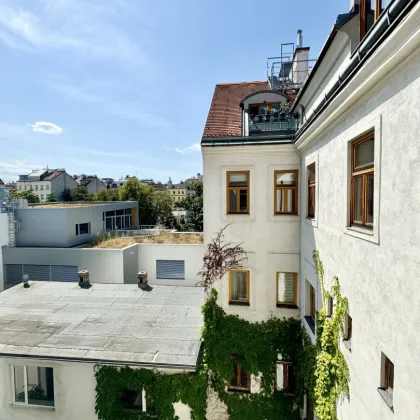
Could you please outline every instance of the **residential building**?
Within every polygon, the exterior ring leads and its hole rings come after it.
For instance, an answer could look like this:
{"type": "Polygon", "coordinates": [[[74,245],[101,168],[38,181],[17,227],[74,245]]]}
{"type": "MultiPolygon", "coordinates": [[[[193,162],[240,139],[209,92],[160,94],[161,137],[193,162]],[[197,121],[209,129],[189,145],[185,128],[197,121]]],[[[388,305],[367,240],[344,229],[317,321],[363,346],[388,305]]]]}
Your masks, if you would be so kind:
{"type": "MultiPolygon", "coordinates": [[[[204,301],[203,289],[192,287],[154,286],[148,290],[142,290],[136,285],[94,284],[88,289],[80,288],[77,283],[29,282],[29,289],[19,285],[1,293],[2,309],[0,313],[1,330],[0,335],[0,419],[31,420],[35,419],[86,420],[96,420],[98,416],[95,411],[96,390],[95,365],[100,364],[117,367],[147,368],[167,375],[195,373],[198,362],[201,345],[200,336],[203,321],[200,308],[204,301]]],[[[126,388],[117,389],[117,401],[133,413],[136,409],[149,414],[151,419],[157,413],[146,390],[134,394],[127,383],[126,388]],[[127,408],[127,392],[132,397],[127,408]]],[[[181,420],[190,420],[190,409],[180,401],[173,404],[175,415],[181,420]]]]}
{"type": "Polygon", "coordinates": [[[96,194],[103,190],[107,188],[107,185],[95,175],[80,175],[82,176],[74,177],[74,178],[78,185],[81,186],[85,187],[88,193],[91,194],[96,194]]]}
{"type": "Polygon", "coordinates": [[[174,206],[176,207],[176,203],[185,199],[187,194],[187,186],[182,180],[181,182],[177,184],[173,184],[171,178],[169,178],[169,180],[167,184],[167,190],[169,193],[174,206]]]}
{"type": "Polygon", "coordinates": [[[114,181],[114,179],[112,178],[101,178],[102,183],[103,182],[107,189],[111,188],[112,184],[114,181]]]}
{"type": "MultiPolygon", "coordinates": [[[[204,169],[204,223],[205,245],[222,228],[229,224],[224,236],[227,242],[242,243],[248,255],[248,262],[239,270],[232,270],[217,285],[220,305],[228,312],[251,321],[259,321],[272,317],[300,317],[312,342],[316,339],[315,316],[324,303],[313,259],[313,250],[318,250],[324,265],[328,289],[334,276],[338,276],[343,294],[348,297],[349,307],[341,349],[349,366],[350,398],[339,400],[337,417],[343,420],[357,419],[418,420],[420,372],[417,362],[420,351],[416,314],[420,312],[420,293],[416,285],[416,274],[420,266],[420,217],[419,190],[420,144],[417,138],[420,131],[420,109],[417,105],[420,91],[420,4],[416,1],[401,0],[372,2],[361,0],[360,4],[352,4],[350,12],[339,15],[315,65],[309,59],[309,48],[302,48],[300,32],[296,49],[289,54],[282,49],[281,56],[268,62],[268,81],[220,84],[216,86],[201,144],[204,169]]],[[[304,418],[316,418],[312,403],[305,398],[304,418]]]]}
{"type": "Polygon", "coordinates": [[[63,169],[43,169],[41,170],[34,170],[28,175],[20,175],[16,188],[18,192],[31,190],[39,198],[40,202],[45,202],[49,193],[54,193],[58,201],[63,201],[63,194],[66,189],[72,189],[77,187],[76,181],[63,169]]]}

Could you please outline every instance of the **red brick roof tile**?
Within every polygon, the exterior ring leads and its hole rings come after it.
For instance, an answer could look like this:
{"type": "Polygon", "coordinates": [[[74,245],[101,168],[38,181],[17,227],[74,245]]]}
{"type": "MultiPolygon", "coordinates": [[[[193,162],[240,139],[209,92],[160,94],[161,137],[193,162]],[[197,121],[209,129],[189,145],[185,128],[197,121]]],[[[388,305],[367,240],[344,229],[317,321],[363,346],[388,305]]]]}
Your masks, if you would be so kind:
{"type": "Polygon", "coordinates": [[[239,105],[244,98],[252,93],[262,90],[271,89],[267,81],[252,81],[254,82],[216,84],[215,90],[207,120],[203,135],[203,137],[217,137],[242,136],[242,111],[239,105]]]}

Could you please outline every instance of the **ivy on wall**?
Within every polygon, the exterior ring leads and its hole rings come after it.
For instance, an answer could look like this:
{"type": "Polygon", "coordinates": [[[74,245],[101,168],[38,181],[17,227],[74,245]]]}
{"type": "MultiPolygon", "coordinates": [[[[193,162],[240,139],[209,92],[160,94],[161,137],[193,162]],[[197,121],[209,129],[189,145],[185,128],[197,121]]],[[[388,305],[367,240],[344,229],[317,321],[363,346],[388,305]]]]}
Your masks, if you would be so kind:
{"type": "Polygon", "coordinates": [[[310,345],[308,339],[302,328],[300,321],[292,318],[284,319],[273,318],[260,323],[251,323],[232,315],[228,315],[216,304],[217,292],[213,290],[210,297],[203,306],[204,322],[205,327],[203,332],[204,348],[204,363],[208,370],[212,388],[218,393],[220,399],[226,404],[228,413],[231,420],[258,419],[275,420],[286,420],[300,419],[299,411],[296,407],[302,401],[305,387],[304,374],[296,375],[297,379],[295,396],[286,395],[283,391],[273,391],[274,385],[276,363],[280,353],[283,360],[292,362],[296,371],[305,370],[313,371],[311,364],[301,359],[307,355],[303,345],[310,345]],[[225,389],[227,384],[232,378],[233,363],[237,363],[249,374],[258,375],[261,391],[257,394],[248,394],[229,392],[225,389]],[[235,361],[231,360],[231,355],[237,355],[235,361]]]}
{"type": "Polygon", "coordinates": [[[154,370],[96,366],[96,411],[100,420],[142,420],[156,417],[122,408],[120,401],[120,391],[124,389],[138,391],[145,390],[148,397],[158,409],[158,418],[162,420],[176,420],[173,404],[180,401],[189,406],[193,420],[206,420],[208,384],[212,387],[226,407],[226,413],[231,420],[299,420],[304,393],[309,393],[314,402],[318,420],[337,420],[337,402],[340,396],[349,396],[349,368],[340,349],[340,341],[343,333],[345,315],[348,311],[348,299],[342,296],[338,279],[334,277],[331,291],[326,291],[324,283],[324,269],[318,254],[315,250],[314,260],[321,286],[323,306],[316,316],[317,336],[316,345],[312,344],[300,321],[292,318],[284,319],[272,318],[260,323],[251,323],[236,316],[226,314],[217,304],[217,292],[213,289],[203,306],[204,326],[202,335],[203,343],[203,357],[197,374],[164,375],[154,370]],[[275,368],[279,355],[294,365],[296,387],[294,396],[286,395],[284,391],[274,390],[275,368]],[[260,392],[253,394],[228,392],[226,387],[232,377],[235,362],[249,374],[253,374],[260,383],[260,392]],[[325,300],[330,296],[335,300],[335,309],[331,318],[326,317],[325,300]],[[235,360],[230,359],[233,354],[237,356],[235,360]]]}
{"type": "Polygon", "coordinates": [[[96,412],[100,420],[137,420],[156,419],[156,415],[152,415],[134,410],[123,408],[120,401],[120,393],[123,389],[140,392],[145,389],[148,401],[157,407],[158,418],[164,420],[176,420],[173,403],[182,402],[191,408],[191,416],[193,420],[205,420],[206,416],[207,375],[203,369],[196,374],[187,374],[165,375],[153,370],[145,369],[134,369],[127,367],[120,368],[111,366],[103,366],[97,365],[95,370],[96,382],[96,412]]]}
{"type": "Polygon", "coordinates": [[[348,312],[348,299],[342,296],[339,281],[337,277],[333,277],[331,291],[325,289],[323,264],[320,259],[318,251],[314,251],[313,257],[321,287],[323,305],[321,309],[317,314],[316,324],[317,328],[316,355],[315,371],[314,374],[315,382],[314,386],[310,388],[312,396],[315,402],[315,408],[319,420],[337,420],[337,401],[342,396],[349,397],[349,370],[348,365],[340,348],[340,342],[344,333],[344,325],[345,317],[348,312]],[[329,297],[333,298],[335,305],[331,318],[327,317],[326,308],[326,301],[329,297]]]}

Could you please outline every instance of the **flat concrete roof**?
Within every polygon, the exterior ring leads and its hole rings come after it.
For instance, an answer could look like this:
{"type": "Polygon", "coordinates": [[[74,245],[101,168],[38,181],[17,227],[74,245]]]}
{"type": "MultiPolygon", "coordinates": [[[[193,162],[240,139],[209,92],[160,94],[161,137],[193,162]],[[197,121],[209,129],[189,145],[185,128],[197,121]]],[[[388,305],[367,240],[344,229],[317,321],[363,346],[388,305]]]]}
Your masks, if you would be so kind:
{"type": "Polygon", "coordinates": [[[201,308],[205,298],[203,289],[198,287],[166,286],[152,286],[150,291],[144,291],[138,288],[136,284],[93,284],[90,289],[81,289],[77,283],[63,282],[30,282],[30,288],[26,289],[20,284],[0,293],[0,357],[22,357],[54,359],[98,363],[124,364],[187,369],[195,370],[200,349],[200,333],[203,322],[201,308]]]}
{"type": "Polygon", "coordinates": [[[105,205],[126,204],[131,205],[135,207],[139,204],[135,201],[113,201],[111,202],[58,202],[54,203],[36,204],[32,204],[26,207],[30,209],[49,208],[65,208],[86,207],[101,206],[105,205]]]}

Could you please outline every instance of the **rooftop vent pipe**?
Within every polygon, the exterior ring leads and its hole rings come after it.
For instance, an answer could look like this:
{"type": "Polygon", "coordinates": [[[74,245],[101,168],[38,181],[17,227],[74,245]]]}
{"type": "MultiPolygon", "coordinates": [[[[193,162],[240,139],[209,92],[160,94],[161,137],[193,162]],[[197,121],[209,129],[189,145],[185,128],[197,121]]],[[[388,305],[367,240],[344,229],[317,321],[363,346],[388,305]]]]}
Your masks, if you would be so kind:
{"type": "Polygon", "coordinates": [[[81,288],[89,289],[91,286],[89,279],[89,270],[82,270],[78,272],[79,286],[81,288]]]}
{"type": "Polygon", "coordinates": [[[297,42],[296,47],[298,48],[302,48],[303,41],[302,36],[302,29],[299,29],[297,32],[297,42]]]}
{"type": "Polygon", "coordinates": [[[22,278],[23,282],[23,286],[24,288],[28,288],[30,287],[29,282],[29,274],[23,274],[22,278]]]}
{"type": "Polygon", "coordinates": [[[138,283],[138,287],[142,289],[146,289],[148,285],[148,282],[147,278],[148,276],[147,272],[143,271],[139,271],[137,275],[138,283]]]}

